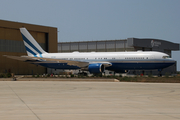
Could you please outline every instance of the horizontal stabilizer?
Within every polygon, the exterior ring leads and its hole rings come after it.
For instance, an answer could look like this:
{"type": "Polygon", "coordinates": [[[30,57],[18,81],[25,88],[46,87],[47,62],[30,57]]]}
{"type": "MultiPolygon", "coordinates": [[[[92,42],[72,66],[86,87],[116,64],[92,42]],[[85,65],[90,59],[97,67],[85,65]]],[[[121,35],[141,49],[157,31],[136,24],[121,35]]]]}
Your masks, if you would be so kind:
{"type": "Polygon", "coordinates": [[[29,56],[14,56],[6,55],[2,55],[5,57],[12,59],[21,61],[25,62],[36,63],[48,63],[48,62],[37,59],[28,57],[29,56]]]}
{"type": "Polygon", "coordinates": [[[35,60],[31,58],[26,57],[28,56],[21,57],[23,56],[14,56],[6,55],[2,55],[5,57],[12,59],[23,61],[30,60],[35,60]]]}

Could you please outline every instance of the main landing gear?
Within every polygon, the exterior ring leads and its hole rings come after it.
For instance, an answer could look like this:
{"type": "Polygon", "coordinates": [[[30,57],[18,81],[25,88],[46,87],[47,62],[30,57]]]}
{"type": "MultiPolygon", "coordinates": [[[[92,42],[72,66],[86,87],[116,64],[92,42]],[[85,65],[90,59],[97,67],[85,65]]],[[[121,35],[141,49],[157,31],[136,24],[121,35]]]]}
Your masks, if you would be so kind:
{"type": "Polygon", "coordinates": [[[80,70],[79,71],[78,75],[85,76],[89,75],[85,72],[80,70]]]}

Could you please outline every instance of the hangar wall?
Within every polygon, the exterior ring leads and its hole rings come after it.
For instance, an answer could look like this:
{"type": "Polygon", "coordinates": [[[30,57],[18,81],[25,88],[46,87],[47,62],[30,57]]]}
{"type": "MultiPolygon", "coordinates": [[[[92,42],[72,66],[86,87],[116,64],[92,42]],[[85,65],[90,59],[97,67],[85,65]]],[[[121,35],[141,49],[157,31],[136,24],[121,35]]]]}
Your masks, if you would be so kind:
{"type": "Polygon", "coordinates": [[[129,47],[127,43],[127,40],[123,40],[125,39],[121,40],[115,40],[99,41],[92,41],[76,42],[66,42],[58,43],[58,52],[71,52],[75,51],[84,52],[93,52],[91,51],[100,52],[108,52],[129,51],[135,51],[134,47],[129,47]]]}
{"type": "Polygon", "coordinates": [[[24,62],[19,61],[3,57],[3,55],[11,55],[16,56],[27,55],[24,44],[22,38],[19,28],[24,27],[26,28],[37,41],[44,50],[48,52],[57,52],[57,28],[30,24],[24,23],[14,22],[10,21],[0,20],[0,73],[6,73],[8,72],[16,74],[42,74],[47,72],[47,68],[39,66],[38,66],[24,62]]]}

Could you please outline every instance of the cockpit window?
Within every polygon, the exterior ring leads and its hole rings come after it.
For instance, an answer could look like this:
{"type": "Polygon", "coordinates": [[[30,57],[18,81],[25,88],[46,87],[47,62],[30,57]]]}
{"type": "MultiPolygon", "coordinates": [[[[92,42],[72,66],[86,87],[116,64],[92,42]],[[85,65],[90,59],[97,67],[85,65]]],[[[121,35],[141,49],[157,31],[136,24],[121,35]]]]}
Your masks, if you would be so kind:
{"type": "Polygon", "coordinates": [[[168,56],[163,56],[164,59],[171,58],[168,56]]]}

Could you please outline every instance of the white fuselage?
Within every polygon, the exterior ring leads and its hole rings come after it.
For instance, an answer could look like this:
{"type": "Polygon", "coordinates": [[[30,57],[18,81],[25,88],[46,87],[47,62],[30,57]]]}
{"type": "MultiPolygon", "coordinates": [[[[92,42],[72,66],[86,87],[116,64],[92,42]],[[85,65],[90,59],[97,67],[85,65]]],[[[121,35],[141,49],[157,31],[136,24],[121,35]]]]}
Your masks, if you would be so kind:
{"type": "MultiPolygon", "coordinates": [[[[100,64],[110,64],[110,66],[106,66],[106,69],[118,72],[130,70],[144,70],[161,69],[165,68],[174,64],[176,62],[170,58],[168,57],[170,56],[164,53],[151,51],[141,52],[143,51],[138,51],[136,52],[87,52],[79,53],[81,52],[63,53],[52,53],[42,54],[42,57],[45,58],[49,58],[59,60],[57,59],[63,60],[76,61],[87,62],[90,64],[88,65],[97,63],[97,65],[100,64]]],[[[60,62],[62,63],[58,63],[40,64],[40,65],[51,68],[58,69],[82,69],[82,67],[72,66],[65,63],[67,62],[60,62]]]]}
{"type": "Polygon", "coordinates": [[[104,61],[121,60],[143,60],[147,59],[152,60],[161,60],[170,59],[172,58],[167,58],[170,56],[164,53],[158,52],[154,52],[150,51],[146,52],[139,51],[137,52],[81,52],[63,53],[54,53],[42,54],[42,57],[45,58],[63,59],[68,60],[90,61],[89,60],[96,62],[94,61],[104,61]]]}

